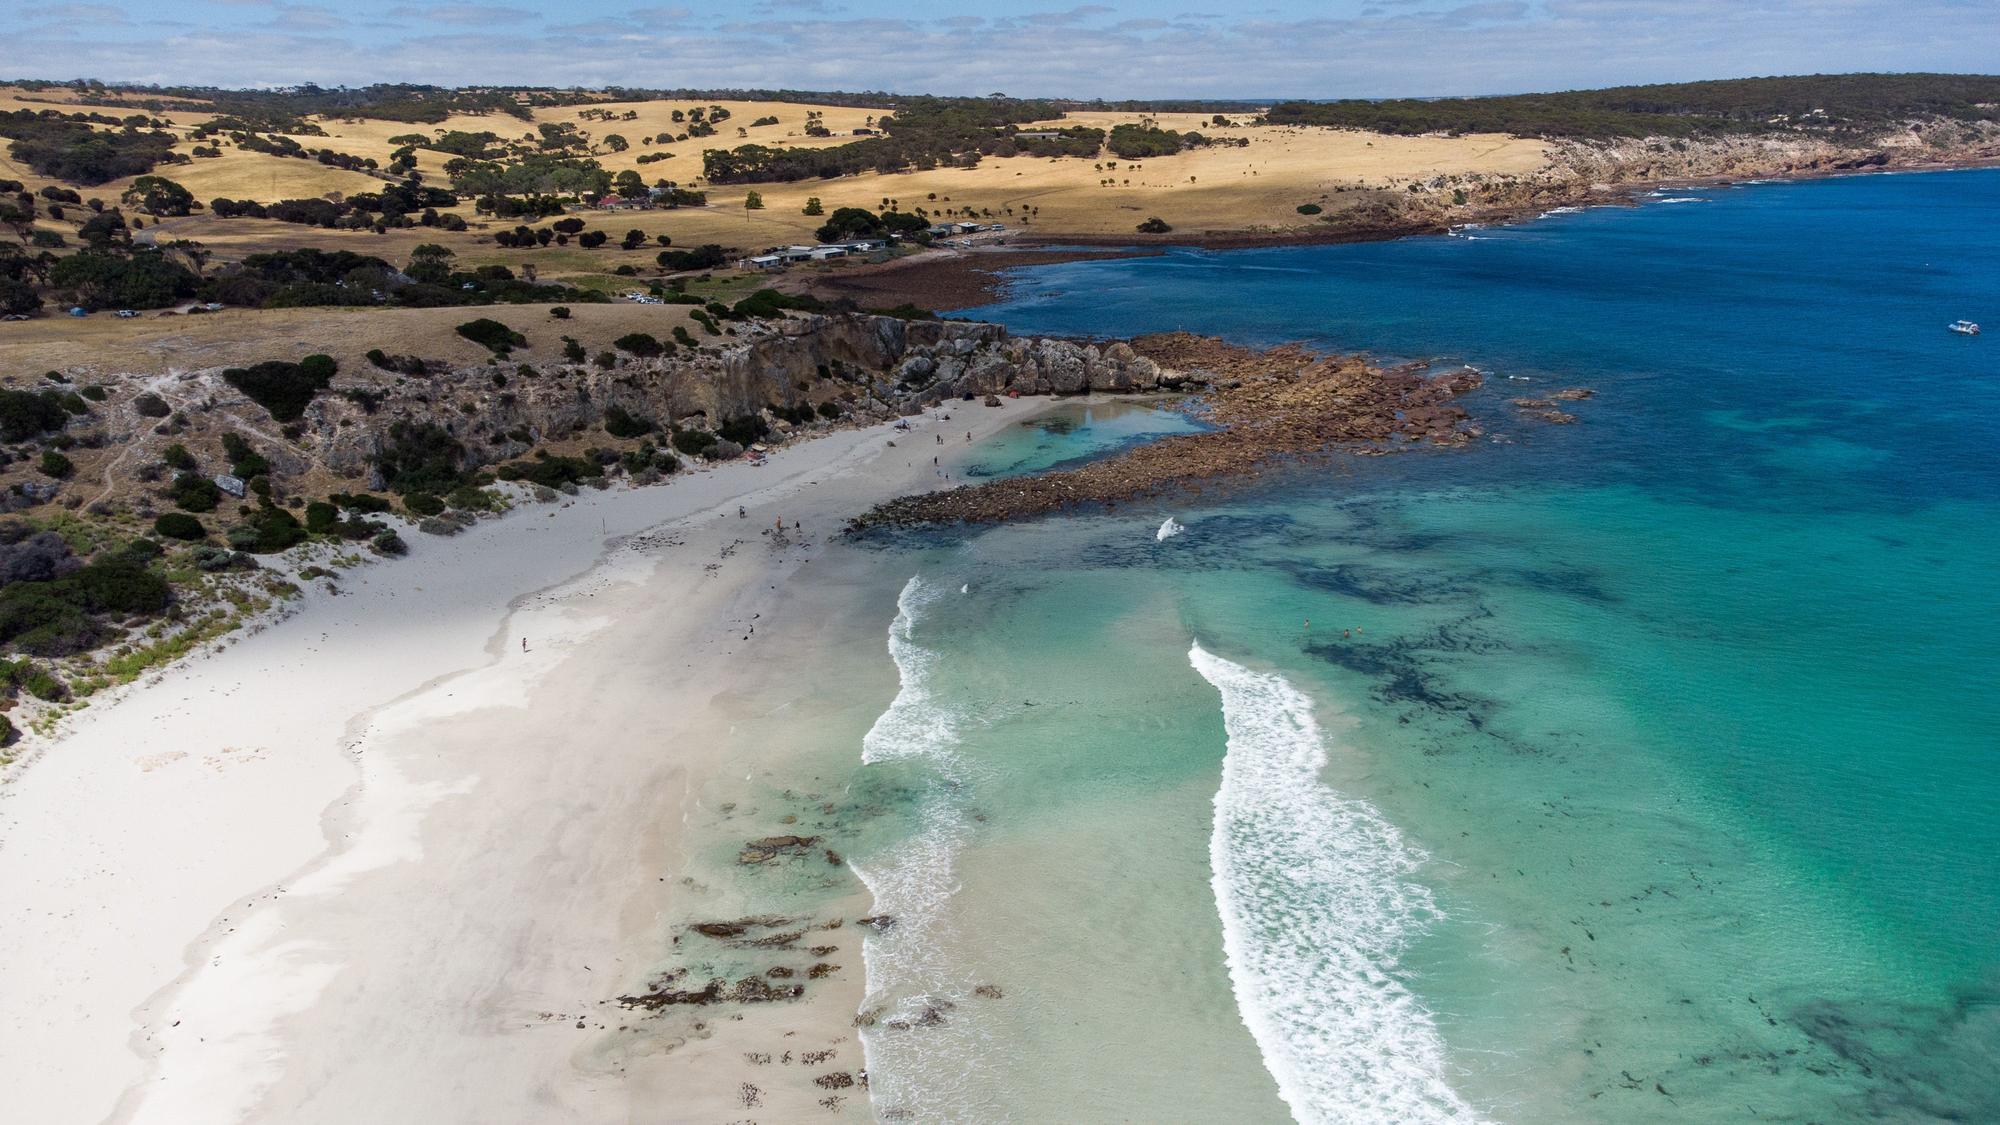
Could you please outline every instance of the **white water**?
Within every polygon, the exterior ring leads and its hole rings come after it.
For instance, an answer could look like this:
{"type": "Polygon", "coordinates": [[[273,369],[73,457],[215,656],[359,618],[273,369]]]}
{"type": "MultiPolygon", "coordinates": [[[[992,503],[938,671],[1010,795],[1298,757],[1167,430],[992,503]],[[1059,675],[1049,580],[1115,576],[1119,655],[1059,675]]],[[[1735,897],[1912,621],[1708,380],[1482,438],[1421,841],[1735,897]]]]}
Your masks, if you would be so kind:
{"type": "Polygon", "coordinates": [[[1159,527],[1156,533],[1156,541],[1164,541],[1181,534],[1186,530],[1185,526],[1173,517],[1169,516],[1159,527]]]}
{"type": "Polygon", "coordinates": [[[1318,780],[1327,758],[1310,700],[1279,675],[1258,673],[1208,653],[1195,644],[1189,662],[1221,695],[1227,743],[1210,844],[1212,883],[1223,923],[1225,955],[1238,1009],[1295,1119],[1305,1125],[1466,1122],[1478,1117],[1445,1080],[1444,1044],[1430,1012],[1396,977],[1399,956],[1409,939],[1438,914],[1428,891],[1408,878],[1425,858],[1369,803],[1340,795],[1318,780]]]}
{"type": "Polygon", "coordinates": [[[970,829],[959,792],[964,778],[953,751],[960,741],[960,719],[934,698],[931,683],[939,655],[917,643],[913,634],[923,610],[942,593],[912,577],[898,597],[898,612],[889,629],[888,648],[901,676],[898,694],[864,737],[862,759],[868,765],[901,762],[923,767],[918,779],[930,788],[920,799],[914,829],[907,838],[849,865],[873,896],[872,914],[893,918],[893,926],[864,937],[865,1011],[877,1021],[861,1031],[871,1101],[880,1109],[906,1111],[923,1121],[974,1121],[993,1117],[968,1103],[991,1052],[964,1008],[972,990],[947,955],[952,931],[946,908],[958,885],[955,865],[970,829]],[[945,1026],[922,1026],[927,1009],[945,1012],[945,1026]]]}

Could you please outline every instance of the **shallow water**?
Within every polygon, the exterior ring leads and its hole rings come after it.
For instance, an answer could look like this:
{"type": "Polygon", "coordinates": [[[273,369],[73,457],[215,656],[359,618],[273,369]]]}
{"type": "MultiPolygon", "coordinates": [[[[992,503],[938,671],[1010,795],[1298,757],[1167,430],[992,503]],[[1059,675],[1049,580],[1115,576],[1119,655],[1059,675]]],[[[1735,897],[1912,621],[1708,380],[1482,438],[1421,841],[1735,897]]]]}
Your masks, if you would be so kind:
{"type": "MultiPolygon", "coordinates": [[[[1021,272],[1009,302],[978,312],[1022,331],[1122,334],[1182,326],[1257,344],[1291,339],[1478,366],[1492,373],[1471,404],[1494,439],[1473,449],[1366,459],[1278,475],[1225,503],[1137,506],[880,551],[883,582],[931,591],[902,621],[923,655],[922,702],[952,716],[950,763],[851,759],[862,778],[894,776],[903,815],[881,823],[855,858],[870,872],[950,842],[949,878],[929,887],[925,974],[897,977],[918,944],[869,939],[879,1003],[942,995],[941,1025],[870,1033],[876,1104],[930,1120],[1518,1121],[2000,1119],[2000,709],[1990,688],[2000,664],[2000,470],[1992,343],[1943,331],[1958,316],[2000,324],[2000,172],[1854,178],[1676,194],[1702,202],[1593,210],[1452,238],[1059,264],[1021,272]],[[1506,400],[1576,383],[1598,389],[1572,428],[1527,421],[1506,400]]],[[[984,456],[986,471],[1024,471],[1114,447],[1131,435],[1085,421],[1082,432],[1016,434],[984,456]]]]}

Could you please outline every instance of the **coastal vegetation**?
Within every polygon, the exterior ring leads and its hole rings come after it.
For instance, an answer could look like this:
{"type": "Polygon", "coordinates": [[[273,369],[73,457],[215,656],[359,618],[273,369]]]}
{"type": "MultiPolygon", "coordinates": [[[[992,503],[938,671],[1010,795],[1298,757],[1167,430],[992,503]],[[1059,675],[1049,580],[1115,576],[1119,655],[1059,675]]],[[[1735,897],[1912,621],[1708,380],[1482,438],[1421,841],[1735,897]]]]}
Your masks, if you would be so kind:
{"type": "Polygon", "coordinates": [[[1263,118],[1270,123],[1340,127],[1396,134],[1447,133],[1504,133],[1525,136],[1589,139],[1741,133],[1810,132],[1861,135],[1898,126],[1916,117],[1966,121],[2000,121],[2000,76],[1936,74],[1849,74],[1736,79],[1539,94],[1460,98],[1282,102],[1269,107],[1263,118]]]}

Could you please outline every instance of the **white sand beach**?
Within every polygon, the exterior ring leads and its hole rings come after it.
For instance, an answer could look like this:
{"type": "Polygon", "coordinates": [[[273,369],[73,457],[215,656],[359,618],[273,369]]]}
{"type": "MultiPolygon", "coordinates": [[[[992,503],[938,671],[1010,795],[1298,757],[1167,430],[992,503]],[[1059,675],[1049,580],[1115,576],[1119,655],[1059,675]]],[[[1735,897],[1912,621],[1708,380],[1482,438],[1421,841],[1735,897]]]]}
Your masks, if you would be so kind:
{"type": "MultiPolygon", "coordinates": [[[[789,588],[814,581],[844,520],[881,498],[942,482],[926,460],[1037,413],[1046,403],[1011,400],[998,409],[953,402],[899,434],[886,427],[839,433],[779,450],[763,468],[734,462],[648,489],[591,491],[548,507],[530,504],[448,540],[414,535],[411,558],[340,574],[336,596],[316,582],[300,611],[92,710],[0,791],[0,951],[0,1071],[8,1075],[7,1119],[59,1125],[72,1122],[721,1121],[741,1117],[746,1045],[761,1035],[861,1066],[850,1023],[862,990],[858,948],[844,973],[800,1002],[764,1005],[684,1043],[620,1028],[641,1021],[611,1001],[643,988],[686,911],[679,836],[705,778],[755,769],[725,737],[730,697],[764,676],[810,674],[813,622],[781,614],[789,588]]],[[[781,1120],[830,1109],[802,1071],[787,1084],[760,1077],[762,1113],[781,1120]]],[[[882,656],[881,703],[895,693],[895,669],[882,656]]]]}

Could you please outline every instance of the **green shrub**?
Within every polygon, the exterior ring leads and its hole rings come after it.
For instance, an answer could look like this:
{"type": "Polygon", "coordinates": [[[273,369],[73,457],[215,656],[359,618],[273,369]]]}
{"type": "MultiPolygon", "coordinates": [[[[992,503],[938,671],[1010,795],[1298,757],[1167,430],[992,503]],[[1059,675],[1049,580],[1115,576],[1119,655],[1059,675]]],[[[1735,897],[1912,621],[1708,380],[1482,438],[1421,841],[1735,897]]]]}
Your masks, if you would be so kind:
{"type": "Polygon", "coordinates": [[[62,453],[52,450],[45,450],[40,457],[39,469],[43,474],[56,479],[65,479],[74,472],[74,463],[62,453]]]}
{"type": "Polygon", "coordinates": [[[376,461],[389,490],[402,494],[413,492],[443,493],[463,482],[461,467],[464,451],[462,444],[446,430],[435,423],[400,420],[390,426],[376,461]]]}
{"type": "Polygon", "coordinates": [[[164,537],[184,541],[193,541],[205,538],[206,530],[201,521],[194,516],[183,512],[171,512],[160,515],[154,522],[154,532],[164,537]]]}
{"type": "Polygon", "coordinates": [[[817,298],[805,294],[789,295],[769,288],[758,290],[737,303],[730,312],[735,318],[768,318],[780,315],[786,310],[823,311],[826,305],[817,298]]]}
{"type": "Polygon", "coordinates": [[[672,435],[671,443],[676,450],[691,456],[700,456],[716,443],[718,439],[715,434],[702,430],[683,430],[672,435]]]}
{"type": "Polygon", "coordinates": [[[769,434],[769,425],[760,415],[750,414],[727,419],[718,427],[717,434],[721,438],[746,447],[769,434]]]}
{"type": "Polygon", "coordinates": [[[1150,218],[1139,224],[1136,229],[1139,233],[1162,234],[1170,232],[1173,228],[1162,219],[1156,216],[1150,218]]]}
{"type": "Polygon", "coordinates": [[[549,310],[552,317],[556,319],[563,320],[569,319],[571,315],[571,310],[565,306],[554,306],[549,310]]]}
{"type": "Polygon", "coordinates": [[[385,498],[368,493],[347,494],[337,493],[329,497],[330,501],[340,508],[351,511],[367,513],[385,513],[391,511],[393,506],[390,501],[385,498]]]}
{"type": "Polygon", "coordinates": [[[1296,210],[1298,214],[1309,216],[1321,214],[1322,209],[1318,204],[1308,203],[1297,206],[1296,210]]]}
{"type": "Polygon", "coordinates": [[[79,392],[83,398],[93,402],[104,402],[108,396],[106,389],[100,385],[92,384],[81,388],[79,392]]]}
{"type": "Polygon", "coordinates": [[[524,335],[515,331],[502,322],[489,318],[481,318],[458,325],[456,329],[457,334],[502,356],[509,354],[513,347],[526,346],[527,341],[524,335]]]}
{"type": "Polygon", "coordinates": [[[162,398],[149,392],[137,395],[133,400],[133,407],[140,416],[151,418],[165,418],[171,413],[171,409],[162,398]]]}
{"type": "Polygon", "coordinates": [[[230,528],[226,534],[230,546],[238,550],[256,554],[275,553],[299,544],[307,538],[307,531],[291,513],[282,508],[271,507],[259,509],[240,523],[230,528]]]}
{"type": "Polygon", "coordinates": [[[234,431],[223,433],[221,441],[226,455],[231,459],[231,473],[246,482],[269,473],[270,467],[268,460],[256,452],[245,439],[234,431]]]}
{"type": "Polygon", "coordinates": [[[199,513],[213,511],[221,501],[221,490],[212,480],[191,472],[182,472],[176,478],[170,489],[170,497],[176,505],[186,511],[199,513]]]}
{"type": "Polygon", "coordinates": [[[614,347],[640,357],[654,357],[661,354],[662,348],[661,342],[647,332],[633,332],[614,340],[614,347]]]}
{"type": "Polygon", "coordinates": [[[819,404],[817,411],[820,416],[830,420],[838,418],[845,413],[844,407],[836,400],[828,400],[819,404]]]}
{"type": "Polygon", "coordinates": [[[11,442],[25,441],[45,433],[62,429],[68,424],[69,413],[63,408],[59,394],[51,389],[34,393],[0,388],[0,440],[11,442]]]}
{"type": "Polygon", "coordinates": [[[196,467],[196,461],[183,444],[176,442],[168,445],[162,452],[162,460],[167,466],[178,470],[191,471],[196,467]]]}
{"type": "Polygon", "coordinates": [[[143,538],[135,538],[119,550],[114,557],[142,566],[165,553],[163,547],[152,540],[143,538]]]}
{"type": "Polygon", "coordinates": [[[408,545],[394,531],[385,529],[376,534],[370,542],[371,550],[377,554],[389,557],[399,557],[408,554],[408,545]]]}
{"type": "Polygon", "coordinates": [[[333,503],[317,500],[307,503],[305,510],[305,528],[311,534],[327,534],[333,531],[339,520],[338,508],[333,503]]]}
{"type": "Polygon", "coordinates": [[[156,614],[167,608],[172,592],[165,580],[122,554],[114,554],[60,577],[44,581],[22,581],[0,588],[0,642],[10,642],[23,651],[44,656],[70,655],[91,649],[112,633],[101,618],[156,614]]]}
{"type": "Polygon", "coordinates": [[[616,404],[606,406],[603,426],[606,432],[615,437],[628,439],[640,437],[653,431],[655,425],[648,419],[632,414],[616,404]]]}
{"type": "Polygon", "coordinates": [[[567,336],[563,336],[563,356],[569,363],[583,363],[587,354],[584,347],[577,339],[567,336]]]}
{"type": "Polygon", "coordinates": [[[4,714],[0,714],[0,747],[10,746],[18,740],[19,733],[12,722],[4,714]]]}
{"type": "Polygon", "coordinates": [[[467,483],[455,489],[444,499],[449,508],[461,511],[490,511],[496,506],[494,494],[467,483]]]}
{"type": "Polygon", "coordinates": [[[37,698],[47,701],[57,701],[66,697],[67,689],[63,682],[45,667],[24,661],[19,666],[17,682],[21,688],[37,698]]]}
{"type": "Polygon", "coordinates": [[[555,488],[604,475],[603,468],[597,462],[585,458],[549,455],[542,450],[534,459],[505,463],[496,470],[499,479],[507,481],[522,481],[547,488],[555,488]]]}
{"type": "Polygon", "coordinates": [[[691,349],[698,348],[698,343],[683,325],[676,325],[673,329],[672,334],[675,340],[680,344],[691,349]]]}
{"type": "Polygon", "coordinates": [[[404,507],[413,514],[420,516],[433,516],[441,514],[445,509],[445,501],[434,494],[423,492],[411,492],[403,496],[404,507]]]}
{"type": "Polygon", "coordinates": [[[273,419],[280,422],[298,421],[317,393],[329,385],[334,373],[333,360],[322,355],[315,355],[300,363],[269,361],[249,367],[225,370],[224,381],[267,410],[273,419]]]}

